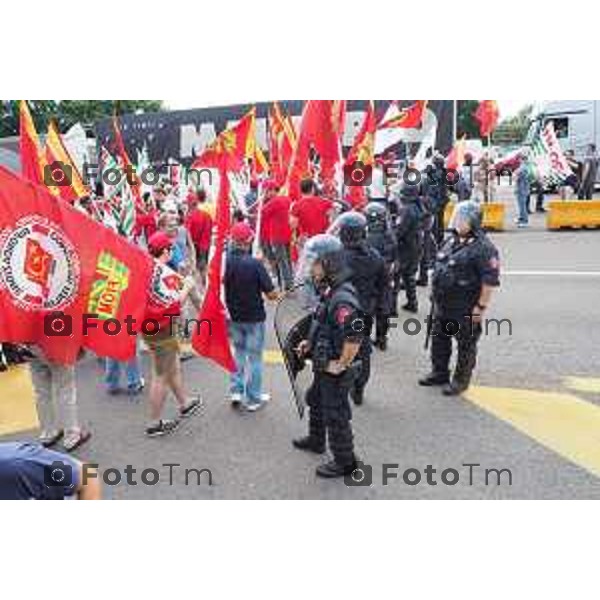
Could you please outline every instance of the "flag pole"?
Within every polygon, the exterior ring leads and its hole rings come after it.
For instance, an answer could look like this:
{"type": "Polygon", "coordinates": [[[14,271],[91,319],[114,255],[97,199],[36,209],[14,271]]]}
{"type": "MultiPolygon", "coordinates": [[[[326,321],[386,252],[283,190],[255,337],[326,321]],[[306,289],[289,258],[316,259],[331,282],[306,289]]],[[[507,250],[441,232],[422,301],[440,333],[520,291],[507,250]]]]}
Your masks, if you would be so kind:
{"type": "Polygon", "coordinates": [[[458,118],[458,100],[453,100],[453,142],[454,144],[457,140],[457,136],[458,118]]]}

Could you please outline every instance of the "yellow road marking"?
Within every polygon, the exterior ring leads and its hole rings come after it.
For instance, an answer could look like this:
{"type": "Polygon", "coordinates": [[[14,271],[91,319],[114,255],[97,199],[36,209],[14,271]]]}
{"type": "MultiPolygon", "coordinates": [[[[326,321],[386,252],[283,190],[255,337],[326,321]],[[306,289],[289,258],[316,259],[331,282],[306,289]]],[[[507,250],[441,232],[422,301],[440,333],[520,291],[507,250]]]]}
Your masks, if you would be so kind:
{"type": "Polygon", "coordinates": [[[283,358],[282,353],[278,350],[265,350],[263,354],[263,359],[266,364],[283,364],[283,358]]]}
{"type": "Polygon", "coordinates": [[[583,392],[600,393],[600,378],[580,377],[565,377],[564,380],[566,386],[571,389],[577,391],[583,392]]]}
{"type": "Polygon", "coordinates": [[[479,407],[511,425],[561,456],[600,477],[600,407],[570,394],[519,389],[472,387],[463,396],[479,407]]]}
{"type": "Polygon", "coordinates": [[[0,435],[12,434],[38,428],[39,424],[33,388],[28,367],[21,365],[10,369],[4,373],[0,374],[0,435]]]}

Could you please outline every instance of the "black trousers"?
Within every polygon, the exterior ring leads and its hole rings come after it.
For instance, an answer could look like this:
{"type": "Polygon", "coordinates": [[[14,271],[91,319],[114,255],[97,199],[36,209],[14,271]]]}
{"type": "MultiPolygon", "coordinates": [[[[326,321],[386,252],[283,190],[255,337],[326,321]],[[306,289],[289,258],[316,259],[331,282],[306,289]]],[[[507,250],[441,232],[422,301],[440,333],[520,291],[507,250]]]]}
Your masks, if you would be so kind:
{"type": "Polygon", "coordinates": [[[336,462],[341,465],[351,465],[354,460],[353,434],[351,424],[352,413],[348,397],[349,387],[344,380],[344,376],[335,376],[324,373],[315,373],[313,382],[306,395],[306,400],[309,407],[309,435],[317,445],[324,446],[327,442],[336,462]]]}
{"type": "Polygon", "coordinates": [[[401,259],[400,270],[400,276],[403,283],[407,301],[411,305],[415,306],[418,304],[417,297],[416,278],[419,266],[419,259],[417,254],[413,256],[407,257],[401,259]]]}
{"type": "Polygon", "coordinates": [[[426,230],[423,232],[422,249],[419,265],[419,281],[424,282],[428,281],[428,270],[433,267],[436,251],[436,244],[432,230],[426,230]]]}
{"type": "Polygon", "coordinates": [[[444,221],[445,213],[445,209],[446,205],[444,204],[442,208],[436,211],[435,215],[433,231],[435,242],[438,248],[443,241],[444,237],[445,227],[444,221]]]}
{"type": "Polygon", "coordinates": [[[449,366],[452,353],[452,338],[456,339],[457,349],[457,360],[453,379],[460,383],[468,385],[476,365],[477,353],[477,345],[482,333],[481,324],[474,323],[468,318],[453,319],[447,315],[434,316],[431,341],[431,352],[432,370],[434,374],[442,376],[449,376],[450,372],[449,366]]]}
{"type": "Polygon", "coordinates": [[[361,344],[359,351],[356,358],[361,361],[361,366],[356,377],[355,378],[353,384],[354,389],[360,391],[364,391],[370,378],[371,370],[371,363],[372,345],[370,336],[365,336],[361,344]]]}

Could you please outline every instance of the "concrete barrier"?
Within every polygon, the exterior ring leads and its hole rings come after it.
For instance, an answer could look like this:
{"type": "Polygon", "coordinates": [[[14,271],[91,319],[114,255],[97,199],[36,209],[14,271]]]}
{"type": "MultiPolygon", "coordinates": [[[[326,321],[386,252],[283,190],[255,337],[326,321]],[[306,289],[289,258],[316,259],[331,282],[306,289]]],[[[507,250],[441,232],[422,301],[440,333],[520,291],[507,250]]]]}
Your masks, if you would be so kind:
{"type": "Polygon", "coordinates": [[[590,201],[570,200],[562,201],[558,200],[547,203],[546,225],[548,229],[553,230],[564,228],[600,228],[600,201],[590,201]]]}

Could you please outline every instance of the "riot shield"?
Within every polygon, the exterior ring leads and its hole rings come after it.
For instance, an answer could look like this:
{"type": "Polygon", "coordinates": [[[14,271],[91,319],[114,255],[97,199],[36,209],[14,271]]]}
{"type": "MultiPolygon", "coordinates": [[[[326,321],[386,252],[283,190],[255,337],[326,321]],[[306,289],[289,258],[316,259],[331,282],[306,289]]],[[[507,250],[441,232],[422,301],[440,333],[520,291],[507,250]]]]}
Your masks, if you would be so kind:
{"type": "Polygon", "coordinates": [[[299,416],[303,418],[306,406],[305,395],[312,381],[312,369],[306,364],[306,360],[298,356],[296,349],[301,341],[307,339],[312,319],[312,315],[316,304],[316,298],[311,292],[309,286],[300,285],[287,292],[277,303],[274,320],[276,335],[283,357],[284,362],[291,384],[293,394],[299,416]]]}

